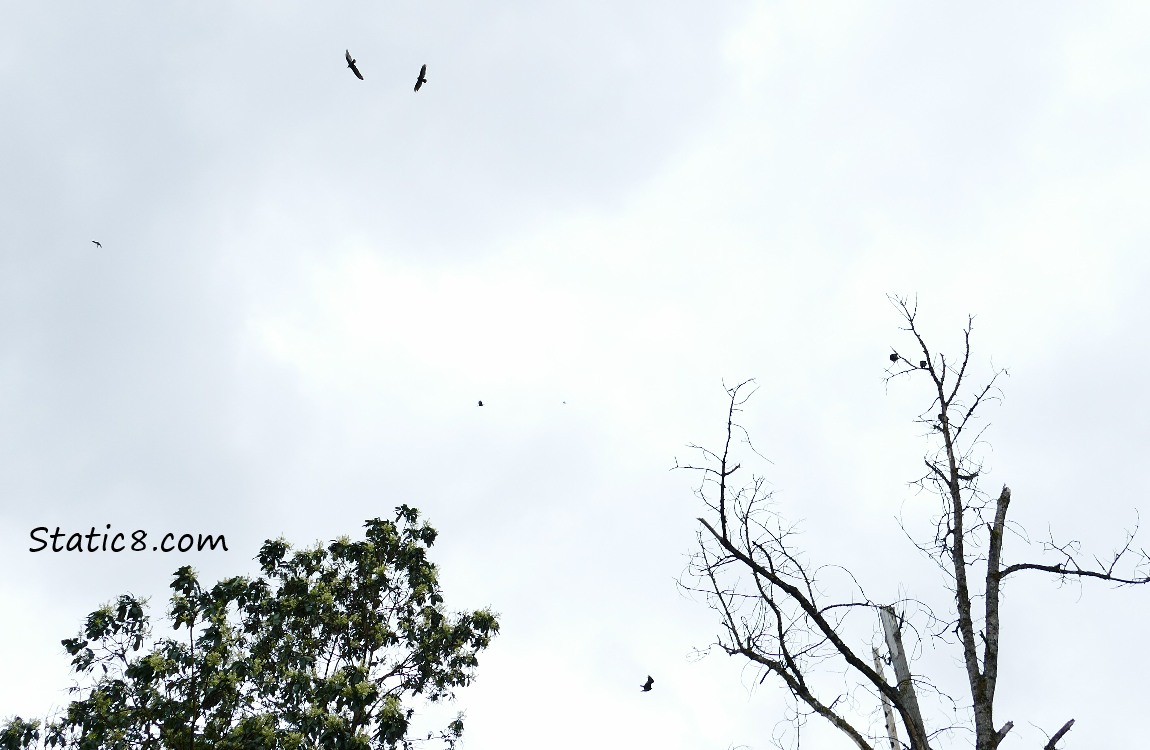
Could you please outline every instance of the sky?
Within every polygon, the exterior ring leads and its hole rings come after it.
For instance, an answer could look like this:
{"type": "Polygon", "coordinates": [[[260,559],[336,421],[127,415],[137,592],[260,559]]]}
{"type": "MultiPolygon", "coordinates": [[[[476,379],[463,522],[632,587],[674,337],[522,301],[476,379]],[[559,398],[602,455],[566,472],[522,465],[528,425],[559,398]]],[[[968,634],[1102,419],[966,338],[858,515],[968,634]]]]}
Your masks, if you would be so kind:
{"type": "MultiPolygon", "coordinates": [[[[785,688],[714,649],[719,615],[679,588],[704,510],[692,472],[670,470],[724,439],[726,386],[754,378],[758,388],[742,415],[781,514],[802,524],[802,549],[813,563],[850,568],[875,600],[946,598],[936,571],[898,527],[928,539],[937,498],[915,488],[931,438],[915,420],[932,399],[924,377],[887,378],[889,352],[914,348],[887,294],[918,298],[920,327],[935,350],[959,353],[967,315],[974,315],[972,383],[1002,368],[1002,400],[985,407],[983,490],[1013,489],[1012,517],[1038,541],[1050,534],[1104,556],[1149,508],[1150,399],[1137,374],[1149,366],[1150,152],[1150,7],[1138,2],[974,2],[948,8],[903,0],[656,3],[293,2],[107,2],[0,2],[0,665],[0,716],[41,717],[66,705],[70,663],[61,645],[99,605],[127,592],[148,597],[161,620],[174,570],[192,564],[205,582],[254,573],[260,544],[282,535],[298,548],[363,531],[363,521],[413,504],[441,534],[433,550],[449,610],[493,607],[503,626],[457,705],[467,712],[466,750],[597,747],[767,748],[787,730],[785,688]],[[225,534],[227,553],[31,553],[34,527],[104,528],[225,534]],[[345,48],[357,59],[363,82],[346,69],[345,48]],[[422,63],[429,83],[411,91],[422,63]]],[[[997,721],[1016,724],[1004,747],[1038,746],[1070,717],[1077,723],[1060,747],[1129,747],[1148,697],[1150,590],[1056,583],[1034,574],[1006,587],[997,721]]],[[[925,643],[913,651],[915,672],[961,687],[960,655],[925,643]]],[[[803,730],[804,747],[850,748],[845,736],[812,720],[803,730]]],[[[1007,562],[1039,560],[1040,549],[1008,539],[1007,562]]]]}

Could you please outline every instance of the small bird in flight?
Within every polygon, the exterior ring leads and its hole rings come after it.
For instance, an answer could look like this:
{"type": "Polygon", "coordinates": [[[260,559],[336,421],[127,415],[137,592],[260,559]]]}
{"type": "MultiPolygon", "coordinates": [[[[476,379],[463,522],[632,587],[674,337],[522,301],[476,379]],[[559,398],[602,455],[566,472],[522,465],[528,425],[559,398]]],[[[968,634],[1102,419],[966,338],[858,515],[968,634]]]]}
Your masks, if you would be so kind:
{"type": "Polygon", "coordinates": [[[481,406],[485,406],[484,405],[482,400],[478,401],[478,406],[483,407],[481,406]]]}
{"type": "Polygon", "coordinates": [[[349,51],[345,49],[345,58],[349,67],[359,80],[364,80],[364,78],[356,66],[356,60],[352,58],[349,51]]]}
{"type": "Polygon", "coordinates": [[[893,353],[889,355],[889,358],[892,363],[898,361],[899,357],[898,353],[893,353]]]}
{"type": "Polygon", "coordinates": [[[416,82],[414,87],[414,91],[418,92],[423,84],[427,82],[427,80],[425,76],[427,65],[423,64],[420,71],[416,82]]]}
{"type": "Polygon", "coordinates": [[[645,683],[641,686],[642,692],[647,692],[652,690],[653,683],[653,679],[649,674],[645,683]]]}
{"type": "Polygon", "coordinates": [[[99,242],[95,240],[91,240],[93,241],[91,242],[97,246],[97,248],[102,248],[102,244],[99,242]]]}

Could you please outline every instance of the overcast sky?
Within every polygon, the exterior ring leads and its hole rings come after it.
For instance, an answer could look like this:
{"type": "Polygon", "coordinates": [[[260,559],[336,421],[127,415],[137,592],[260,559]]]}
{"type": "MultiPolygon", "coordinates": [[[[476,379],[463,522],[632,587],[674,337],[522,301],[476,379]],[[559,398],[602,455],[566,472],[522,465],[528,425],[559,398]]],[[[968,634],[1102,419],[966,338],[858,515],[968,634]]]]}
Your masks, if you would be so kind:
{"type": "MultiPolygon", "coordinates": [[[[939,577],[898,529],[900,512],[921,539],[938,498],[911,487],[932,444],[914,418],[931,403],[924,377],[884,382],[890,349],[912,350],[886,294],[918,295],[921,326],[935,349],[957,352],[967,314],[975,314],[974,376],[1004,367],[1003,401],[986,407],[984,490],[1012,487],[1014,521],[1105,554],[1150,504],[1147,480],[1150,241],[1150,6],[1142,2],[870,3],[799,0],[681,3],[587,0],[578,3],[372,2],[0,2],[0,701],[0,715],[42,716],[68,702],[69,660],[60,645],[97,606],[127,591],[152,597],[152,616],[162,619],[174,570],[190,563],[206,582],[255,572],[259,545],[282,534],[297,547],[363,532],[363,521],[411,503],[442,533],[434,549],[449,609],[494,607],[503,627],[461,699],[468,750],[769,747],[788,706],[781,685],[721,654],[691,659],[717,637],[718,615],[677,590],[703,509],[691,473],[669,470],[693,442],[716,447],[723,436],[726,384],[756,377],[759,388],[743,415],[782,513],[801,522],[810,560],[852,568],[875,600],[938,596],[939,577]],[[228,553],[30,553],[29,531],[35,527],[226,534],[228,553]],[[363,82],[345,68],[344,49],[356,56],[363,82]],[[411,91],[422,63],[429,83],[411,91]]],[[[1131,746],[1148,699],[1150,590],[1055,585],[1036,576],[1006,588],[997,720],[1017,725],[1004,747],[1037,747],[1068,718],[1078,719],[1063,748],[1131,746]]],[[[914,667],[943,683],[963,680],[958,654],[924,649],[914,667]]],[[[848,748],[846,737],[813,721],[803,737],[815,747],[848,748]]],[[[1011,539],[1008,561],[1036,558],[1011,539]]]]}

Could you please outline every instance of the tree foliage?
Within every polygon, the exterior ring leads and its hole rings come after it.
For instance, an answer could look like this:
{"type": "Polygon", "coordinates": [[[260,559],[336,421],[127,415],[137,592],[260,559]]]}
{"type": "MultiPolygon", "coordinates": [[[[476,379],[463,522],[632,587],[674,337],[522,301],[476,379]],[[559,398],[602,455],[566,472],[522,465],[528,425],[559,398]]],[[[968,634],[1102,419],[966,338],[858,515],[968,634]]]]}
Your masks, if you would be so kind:
{"type": "Polygon", "coordinates": [[[426,556],[437,535],[413,507],[397,507],[395,520],[368,519],[363,542],[343,538],[294,553],[284,539],[266,541],[258,555],[261,577],[232,577],[205,589],[190,566],[175,572],[169,613],[174,630],[187,636],[153,640],[145,600],[126,594],[90,614],[80,635],[62,641],[76,673],[91,682],[60,716],[44,726],[15,716],[0,731],[0,750],[45,746],[81,749],[186,750],[211,747],[216,750],[407,749],[429,742],[452,749],[464,730],[462,713],[440,729],[412,739],[415,699],[435,703],[454,699],[454,689],[471,683],[479,654],[500,630],[495,613],[486,609],[452,615],[445,612],[435,566],[426,556]]]}
{"type": "MultiPolygon", "coordinates": [[[[996,724],[994,713],[1000,655],[1001,593],[1004,583],[1026,573],[1047,573],[1063,579],[1103,580],[1122,585],[1150,583],[1150,555],[1133,545],[1136,526],[1109,556],[1087,562],[1075,541],[1042,543],[1039,560],[1007,561],[1005,539],[1012,492],[1006,487],[991,497],[979,490],[981,467],[971,451],[982,433],[974,430],[976,411],[997,394],[997,371],[982,388],[969,388],[971,318],[964,331],[965,349],[957,360],[933,352],[917,329],[916,310],[904,299],[892,298],[913,341],[914,357],[891,352],[888,379],[911,377],[929,380],[934,399],[917,420],[928,427],[936,448],[925,459],[926,474],[916,484],[933,487],[941,500],[933,539],[915,545],[941,569],[950,605],[949,612],[936,613],[921,600],[903,599],[893,605],[872,600],[852,573],[832,565],[814,567],[794,543],[796,530],[771,504],[764,477],[756,475],[741,485],[731,479],[742,466],[740,444],[757,454],[736,418],[751,394],[748,381],[730,388],[725,445],[714,451],[693,444],[704,461],[680,467],[700,472],[703,480],[697,493],[711,513],[700,521],[699,546],[689,571],[698,582],[683,587],[703,593],[720,616],[723,628],[716,645],[727,654],[742,657],[785,686],[793,700],[794,739],[809,716],[818,716],[835,726],[860,750],[898,746],[928,750],[941,734],[961,730],[973,737],[975,750],[996,750],[1014,723],[996,724]],[[925,675],[907,673],[888,682],[874,647],[875,625],[884,609],[893,625],[886,642],[898,641],[888,662],[899,668],[894,652],[901,649],[900,627],[919,625],[947,644],[957,647],[968,693],[958,698],[938,694],[964,710],[964,725],[932,728],[923,723],[918,707],[917,691],[935,686],[925,675]],[[853,591],[845,600],[828,596],[830,576],[853,591]],[[887,727],[880,722],[880,707],[889,710],[887,727]],[[892,736],[901,723],[905,744],[892,736]]],[[[1049,738],[1045,750],[1053,750],[1074,723],[1071,719],[1049,738]]]]}

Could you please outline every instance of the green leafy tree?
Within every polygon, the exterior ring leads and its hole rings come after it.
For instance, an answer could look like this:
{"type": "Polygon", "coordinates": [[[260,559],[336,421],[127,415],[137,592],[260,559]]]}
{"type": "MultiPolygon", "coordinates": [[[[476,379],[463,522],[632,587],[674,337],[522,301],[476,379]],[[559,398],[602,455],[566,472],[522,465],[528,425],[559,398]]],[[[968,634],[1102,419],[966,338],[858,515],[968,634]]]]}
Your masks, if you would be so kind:
{"type": "Polygon", "coordinates": [[[86,676],[91,685],[70,690],[86,694],[44,727],[16,716],[0,728],[0,750],[45,746],[72,748],[271,750],[413,748],[422,743],[452,748],[464,730],[462,713],[442,728],[412,739],[415,703],[452,701],[455,689],[471,683],[479,654],[499,631],[496,615],[488,609],[452,615],[445,613],[435,567],[426,556],[438,533],[407,505],[397,507],[395,521],[368,520],[365,541],[338,540],[294,553],[284,539],[265,542],[258,557],[263,577],[230,577],[205,590],[190,566],[175,572],[169,615],[178,637],[153,640],[145,600],[126,594],[90,614],[81,635],[63,641],[77,674],[86,676]]]}

